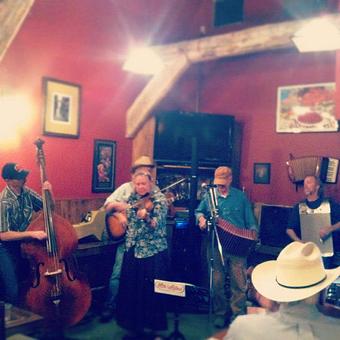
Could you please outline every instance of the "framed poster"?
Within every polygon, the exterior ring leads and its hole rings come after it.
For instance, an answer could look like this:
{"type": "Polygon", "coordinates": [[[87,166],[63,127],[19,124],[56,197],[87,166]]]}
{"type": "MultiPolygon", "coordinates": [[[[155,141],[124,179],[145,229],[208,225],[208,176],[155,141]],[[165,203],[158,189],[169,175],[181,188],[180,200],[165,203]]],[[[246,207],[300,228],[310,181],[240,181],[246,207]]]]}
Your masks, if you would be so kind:
{"type": "Polygon", "coordinates": [[[253,182],[256,184],[269,184],[270,182],[270,174],[271,164],[269,163],[254,163],[254,169],[253,178],[253,182]]]}
{"type": "Polygon", "coordinates": [[[329,132],[338,130],[338,122],[336,118],[335,107],[335,83],[317,83],[319,84],[288,86],[278,88],[277,99],[276,132],[296,133],[297,132],[329,132]]]}
{"type": "Polygon", "coordinates": [[[80,85],[67,82],[50,78],[43,78],[44,106],[43,129],[43,134],[47,135],[74,138],[79,138],[80,122],[80,113],[81,91],[80,85]]]}
{"type": "Polygon", "coordinates": [[[115,176],[115,163],[116,145],[116,141],[102,140],[94,140],[93,168],[92,185],[92,192],[113,192],[114,188],[115,176]]]}

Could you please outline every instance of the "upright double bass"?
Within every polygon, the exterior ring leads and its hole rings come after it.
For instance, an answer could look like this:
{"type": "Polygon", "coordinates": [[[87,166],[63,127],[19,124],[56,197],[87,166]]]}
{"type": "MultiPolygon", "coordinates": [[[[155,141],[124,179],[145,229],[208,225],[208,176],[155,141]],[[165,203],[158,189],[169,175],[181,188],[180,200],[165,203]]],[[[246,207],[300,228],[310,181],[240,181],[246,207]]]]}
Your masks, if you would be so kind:
{"type": "MultiPolygon", "coordinates": [[[[72,269],[72,253],[77,249],[77,236],[75,230],[70,222],[53,212],[53,202],[50,190],[43,190],[42,194],[43,204],[43,209],[40,213],[37,218],[32,221],[27,230],[33,231],[44,230],[47,234],[46,242],[44,241],[33,240],[22,243],[22,251],[32,264],[34,268],[34,278],[31,286],[28,290],[26,296],[26,306],[35,313],[43,316],[47,323],[53,324],[57,327],[61,327],[73,325],[82,319],[90,307],[91,301],[91,291],[87,281],[72,269]]],[[[43,150],[44,141],[38,139],[35,143],[37,150],[37,156],[40,167],[41,181],[43,184],[47,179],[45,164],[45,158],[43,150]]]]}

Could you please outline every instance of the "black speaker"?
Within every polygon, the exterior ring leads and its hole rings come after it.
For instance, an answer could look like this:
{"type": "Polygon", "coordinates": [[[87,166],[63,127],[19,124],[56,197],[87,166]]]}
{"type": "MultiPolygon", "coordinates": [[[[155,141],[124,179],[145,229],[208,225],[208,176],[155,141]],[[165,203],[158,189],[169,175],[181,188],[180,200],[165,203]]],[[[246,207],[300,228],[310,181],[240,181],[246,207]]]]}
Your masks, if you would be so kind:
{"type": "Polygon", "coordinates": [[[243,20],[243,6],[244,0],[215,0],[214,9],[214,26],[221,26],[234,23],[239,22],[243,20]]]}
{"type": "Polygon", "coordinates": [[[292,208],[287,206],[271,205],[262,205],[261,209],[260,222],[260,239],[261,245],[283,248],[292,241],[290,239],[286,233],[286,229],[288,225],[288,221],[292,208]]]}
{"type": "Polygon", "coordinates": [[[197,143],[196,161],[198,166],[212,166],[227,165],[232,166],[233,160],[234,127],[235,123],[234,117],[230,115],[201,113],[195,112],[169,111],[167,112],[155,112],[156,122],[154,146],[154,159],[158,165],[165,164],[187,165],[192,166],[193,140],[196,139],[197,143]]]}

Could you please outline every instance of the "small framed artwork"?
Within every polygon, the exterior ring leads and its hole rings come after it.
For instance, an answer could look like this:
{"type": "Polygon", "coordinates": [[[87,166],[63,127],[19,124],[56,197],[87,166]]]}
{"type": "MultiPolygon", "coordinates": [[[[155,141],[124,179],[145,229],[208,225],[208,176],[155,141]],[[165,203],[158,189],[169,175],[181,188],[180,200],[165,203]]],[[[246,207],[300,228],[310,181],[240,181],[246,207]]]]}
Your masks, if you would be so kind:
{"type": "Polygon", "coordinates": [[[93,168],[92,185],[92,192],[111,192],[114,190],[115,174],[115,165],[116,143],[115,141],[105,140],[94,140],[93,168]]]}
{"type": "Polygon", "coordinates": [[[47,135],[72,138],[79,138],[80,124],[81,87],[80,85],[67,82],[51,78],[43,77],[44,106],[43,129],[43,134],[47,135]]]}
{"type": "Polygon", "coordinates": [[[270,174],[271,164],[269,163],[254,163],[254,169],[253,178],[253,182],[256,184],[269,184],[270,182],[270,174]]]}
{"type": "Polygon", "coordinates": [[[336,118],[335,105],[335,83],[318,83],[316,84],[302,85],[279,87],[277,95],[276,132],[294,133],[299,132],[336,132],[338,129],[338,122],[336,118]]]}

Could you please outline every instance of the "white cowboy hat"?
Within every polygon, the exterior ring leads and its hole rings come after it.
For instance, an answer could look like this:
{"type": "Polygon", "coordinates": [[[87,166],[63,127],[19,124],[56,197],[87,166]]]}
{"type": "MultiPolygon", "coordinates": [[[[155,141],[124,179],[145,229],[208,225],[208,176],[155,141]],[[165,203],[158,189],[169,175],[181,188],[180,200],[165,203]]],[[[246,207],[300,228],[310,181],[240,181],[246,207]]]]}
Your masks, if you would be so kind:
{"type": "Polygon", "coordinates": [[[267,261],[256,266],[252,273],[252,281],[255,288],[260,294],[269,299],[280,302],[288,302],[302,300],[312,296],[329,286],[340,274],[340,266],[331,270],[325,270],[323,264],[319,248],[312,242],[303,243],[299,242],[292,242],[281,251],[276,261],[267,261]]]}

